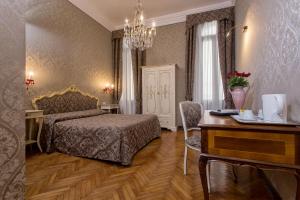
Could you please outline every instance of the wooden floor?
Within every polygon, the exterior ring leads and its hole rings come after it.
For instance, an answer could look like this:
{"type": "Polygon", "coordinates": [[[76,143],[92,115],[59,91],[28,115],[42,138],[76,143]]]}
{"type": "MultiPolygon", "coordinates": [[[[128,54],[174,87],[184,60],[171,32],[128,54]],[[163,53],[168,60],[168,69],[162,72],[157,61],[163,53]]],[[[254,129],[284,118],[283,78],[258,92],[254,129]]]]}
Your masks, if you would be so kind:
{"type": "MultiPolygon", "coordinates": [[[[184,148],[182,132],[174,133],[165,131],[160,138],[153,141],[137,154],[134,159],[132,166],[128,167],[123,167],[113,163],[68,156],[60,153],[44,154],[35,152],[27,153],[26,164],[26,199],[34,200],[67,199],[73,200],[82,199],[86,200],[95,199],[100,200],[117,199],[153,199],[157,200],[162,199],[174,199],[178,200],[182,199],[186,200],[191,199],[203,199],[202,189],[198,169],[198,153],[191,150],[189,156],[188,176],[183,176],[183,152],[184,148]]],[[[234,183],[231,168],[222,163],[212,163],[211,176],[211,182],[212,190],[210,195],[211,199],[226,199],[230,200],[241,199],[272,199],[262,179],[258,178],[257,172],[253,169],[244,167],[238,169],[238,184],[234,183]]]]}

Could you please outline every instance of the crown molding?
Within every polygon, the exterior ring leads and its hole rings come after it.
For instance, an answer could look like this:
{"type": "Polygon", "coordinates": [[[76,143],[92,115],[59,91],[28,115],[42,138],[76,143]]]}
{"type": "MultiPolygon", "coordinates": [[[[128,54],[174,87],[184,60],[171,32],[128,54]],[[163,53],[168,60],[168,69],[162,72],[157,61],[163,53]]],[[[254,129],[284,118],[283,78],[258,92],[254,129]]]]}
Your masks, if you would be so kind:
{"type": "MultiPolygon", "coordinates": [[[[186,20],[186,16],[192,14],[204,12],[219,9],[230,7],[235,5],[235,0],[229,0],[224,2],[196,8],[183,11],[170,14],[152,18],[146,19],[145,23],[150,25],[154,20],[156,24],[156,26],[161,26],[178,23],[187,21],[186,20]]],[[[96,8],[91,5],[93,4],[89,4],[85,2],[87,1],[77,0],[67,0],[70,2],[75,6],[81,10],[95,20],[103,26],[110,31],[123,29],[124,25],[125,24],[123,24],[116,26],[111,21],[104,17],[100,15],[96,8]]]]}
{"type": "Polygon", "coordinates": [[[112,23],[104,17],[99,15],[99,11],[97,11],[97,9],[90,4],[85,1],[79,0],[67,0],[70,2],[75,6],[81,10],[92,18],[103,26],[110,31],[113,31],[115,26],[114,25],[113,23],[112,23]]]}
{"type": "MultiPolygon", "coordinates": [[[[161,26],[173,24],[183,22],[187,21],[186,20],[186,16],[189,15],[204,12],[220,9],[234,6],[235,4],[235,0],[230,0],[228,1],[216,4],[213,4],[208,6],[204,6],[179,12],[174,13],[157,17],[151,18],[145,20],[145,23],[149,25],[154,21],[155,21],[157,27],[161,26]]],[[[123,25],[116,26],[115,25],[114,30],[118,30],[123,29],[124,25],[122,24],[123,25]]]]}

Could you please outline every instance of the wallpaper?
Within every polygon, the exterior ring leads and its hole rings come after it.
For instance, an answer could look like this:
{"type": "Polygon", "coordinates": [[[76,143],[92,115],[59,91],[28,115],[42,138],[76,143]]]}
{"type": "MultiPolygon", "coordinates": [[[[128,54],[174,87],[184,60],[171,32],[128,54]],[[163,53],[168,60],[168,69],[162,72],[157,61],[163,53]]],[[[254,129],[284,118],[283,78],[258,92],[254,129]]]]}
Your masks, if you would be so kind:
{"type": "MultiPolygon", "coordinates": [[[[147,49],[146,54],[146,62],[147,66],[157,66],[169,64],[177,64],[178,66],[177,70],[176,85],[176,94],[177,102],[184,101],[185,99],[185,50],[186,46],[185,27],[185,23],[179,23],[175,24],[163,26],[157,28],[157,34],[154,40],[153,48],[147,49]]],[[[182,124],[179,110],[179,106],[177,103],[177,124],[180,125],[182,124]]]]}
{"type": "Polygon", "coordinates": [[[300,90],[294,87],[300,84],[300,28],[299,24],[300,18],[300,0],[262,0],[238,0],[236,7],[236,15],[237,25],[249,25],[248,31],[242,35],[239,30],[237,36],[237,44],[236,48],[237,56],[237,65],[239,69],[249,71],[253,73],[251,86],[252,86],[253,99],[247,102],[253,103],[253,107],[257,109],[261,107],[261,95],[268,93],[284,93],[288,95],[289,113],[289,117],[294,120],[300,121],[300,90]]]}
{"type": "Polygon", "coordinates": [[[24,133],[25,131],[23,105],[25,87],[24,86],[25,46],[25,25],[23,19],[24,10],[25,5],[23,0],[0,0],[0,39],[1,43],[0,48],[0,199],[6,200],[17,199],[23,199],[24,187],[24,170],[25,166],[24,162],[24,133]]]}
{"type": "MultiPolygon", "coordinates": [[[[236,56],[237,66],[239,70],[248,71],[254,74],[251,79],[251,92],[247,101],[248,106],[257,109],[261,108],[261,95],[268,93],[284,93],[288,95],[289,114],[289,118],[293,120],[300,121],[300,91],[298,87],[300,83],[300,28],[299,24],[300,20],[300,0],[250,0],[236,0],[236,25],[248,25],[249,29],[246,33],[242,33],[237,29],[236,46],[236,56]]],[[[293,176],[289,176],[285,173],[273,173],[269,172],[268,175],[284,199],[295,199],[296,180],[293,176]]]]}
{"type": "Polygon", "coordinates": [[[26,95],[26,108],[31,108],[31,100],[33,97],[64,89],[72,85],[74,85],[83,91],[99,97],[101,101],[111,102],[111,95],[107,95],[103,93],[103,89],[107,83],[113,83],[111,35],[111,32],[95,21],[72,4],[67,0],[27,0],[26,23],[26,65],[27,71],[33,71],[34,75],[35,85],[29,89],[26,95]]]}

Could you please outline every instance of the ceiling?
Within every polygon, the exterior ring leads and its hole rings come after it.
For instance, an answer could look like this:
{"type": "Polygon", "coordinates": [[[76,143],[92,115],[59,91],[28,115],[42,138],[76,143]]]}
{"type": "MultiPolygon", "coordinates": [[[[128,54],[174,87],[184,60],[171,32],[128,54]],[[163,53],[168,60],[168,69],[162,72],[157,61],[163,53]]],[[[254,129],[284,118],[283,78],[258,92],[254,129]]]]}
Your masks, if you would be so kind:
{"type": "MultiPolygon", "coordinates": [[[[200,12],[228,7],[234,5],[234,0],[142,0],[143,5],[144,9],[145,18],[152,21],[154,20],[157,22],[158,26],[184,21],[186,15],[200,12]]],[[[134,9],[137,3],[137,0],[90,0],[86,1],[80,0],[68,0],[72,3],[111,31],[121,28],[125,18],[133,19],[133,15],[134,9]]]]}

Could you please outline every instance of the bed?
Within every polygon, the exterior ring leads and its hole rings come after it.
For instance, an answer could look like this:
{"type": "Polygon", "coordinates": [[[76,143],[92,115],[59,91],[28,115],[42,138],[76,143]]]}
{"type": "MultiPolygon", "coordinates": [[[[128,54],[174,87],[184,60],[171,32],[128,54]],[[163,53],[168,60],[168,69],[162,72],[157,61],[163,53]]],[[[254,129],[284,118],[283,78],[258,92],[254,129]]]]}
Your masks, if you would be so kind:
{"type": "Polygon", "coordinates": [[[160,137],[161,128],[157,116],[153,115],[132,115],[110,114],[102,110],[98,109],[99,101],[96,97],[83,93],[74,87],[71,87],[62,92],[58,92],[51,95],[39,97],[33,100],[33,105],[35,109],[39,109],[44,111],[44,123],[42,135],[44,147],[48,153],[58,151],[69,155],[109,161],[117,162],[123,165],[130,165],[135,154],[154,139],[160,137]]]}

